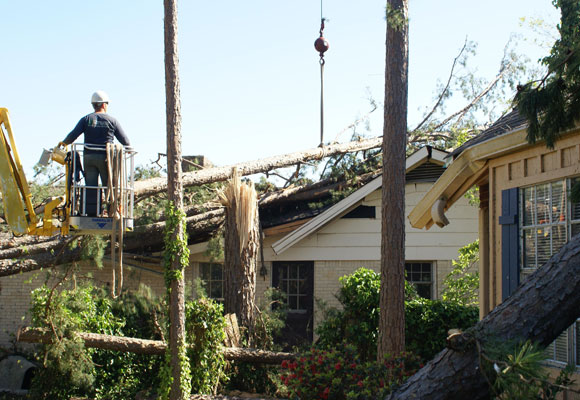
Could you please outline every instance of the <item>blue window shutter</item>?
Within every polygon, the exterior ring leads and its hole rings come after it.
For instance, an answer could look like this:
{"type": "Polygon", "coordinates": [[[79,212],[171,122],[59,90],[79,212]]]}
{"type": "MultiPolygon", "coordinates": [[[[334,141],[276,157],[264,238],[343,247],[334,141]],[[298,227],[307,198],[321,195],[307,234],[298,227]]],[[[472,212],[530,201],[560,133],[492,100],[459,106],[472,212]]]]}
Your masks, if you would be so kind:
{"type": "Polygon", "coordinates": [[[518,208],[518,188],[510,188],[502,191],[502,214],[499,219],[502,231],[502,301],[511,295],[516,289],[519,283],[519,249],[518,208]]]}

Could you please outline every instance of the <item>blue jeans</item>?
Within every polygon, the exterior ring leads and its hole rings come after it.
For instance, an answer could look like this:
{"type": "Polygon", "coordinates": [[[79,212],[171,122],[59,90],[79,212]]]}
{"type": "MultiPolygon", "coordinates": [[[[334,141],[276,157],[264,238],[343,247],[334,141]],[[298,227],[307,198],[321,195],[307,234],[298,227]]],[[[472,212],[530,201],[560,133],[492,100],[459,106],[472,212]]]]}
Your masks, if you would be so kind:
{"type": "MultiPolygon", "coordinates": [[[[98,212],[97,208],[98,200],[100,196],[99,189],[93,188],[99,186],[99,175],[102,187],[107,187],[108,183],[108,170],[106,156],[106,152],[94,153],[84,153],[83,160],[86,186],[93,187],[86,190],[86,200],[85,198],[86,207],[85,211],[88,216],[97,216],[98,212]]],[[[101,203],[101,209],[103,208],[101,203]]]]}

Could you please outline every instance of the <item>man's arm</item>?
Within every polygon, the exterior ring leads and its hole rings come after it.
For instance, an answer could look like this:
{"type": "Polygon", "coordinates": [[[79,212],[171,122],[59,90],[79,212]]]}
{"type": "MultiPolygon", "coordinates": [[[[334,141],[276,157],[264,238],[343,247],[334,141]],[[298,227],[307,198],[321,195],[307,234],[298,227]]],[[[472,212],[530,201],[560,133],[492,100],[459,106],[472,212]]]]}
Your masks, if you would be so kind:
{"type": "Polygon", "coordinates": [[[125,146],[130,146],[130,144],[129,140],[121,126],[119,122],[117,121],[116,120],[114,134],[118,141],[125,146]]]}
{"type": "Polygon", "coordinates": [[[84,132],[85,128],[85,117],[84,117],[79,120],[79,121],[75,127],[66,137],[63,141],[63,143],[67,144],[67,145],[72,143],[84,132]]]}

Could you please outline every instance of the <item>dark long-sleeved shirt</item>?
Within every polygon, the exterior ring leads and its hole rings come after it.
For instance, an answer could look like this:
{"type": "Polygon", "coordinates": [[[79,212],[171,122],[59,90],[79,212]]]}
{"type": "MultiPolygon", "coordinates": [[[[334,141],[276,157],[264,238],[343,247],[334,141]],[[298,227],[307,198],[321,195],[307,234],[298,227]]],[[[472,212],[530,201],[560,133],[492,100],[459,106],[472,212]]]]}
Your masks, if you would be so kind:
{"type": "MultiPolygon", "coordinates": [[[[75,127],[66,137],[63,142],[67,144],[73,143],[80,135],[84,133],[84,144],[105,145],[108,143],[113,143],[115,136],[121,144],[127,146],[131,145],[121,126],[115,118],[105,113],[92,113],[82,117],[75,127]]],[[[94,152],[86,148],[85,153],[94,152]]]]}

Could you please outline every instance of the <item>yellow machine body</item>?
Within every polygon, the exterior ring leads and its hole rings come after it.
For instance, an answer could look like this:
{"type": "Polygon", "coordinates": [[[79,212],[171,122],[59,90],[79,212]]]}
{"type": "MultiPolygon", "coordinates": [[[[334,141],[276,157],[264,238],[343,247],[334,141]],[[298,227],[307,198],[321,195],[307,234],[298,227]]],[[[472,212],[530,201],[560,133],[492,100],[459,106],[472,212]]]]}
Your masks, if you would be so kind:
{"type": "Polygon", "coordinates": [[[0,186],[4,203],[4,215],[6,220],[11,227],[14,233],[18,235],[30,234],[35,230],[37,219],[32,204],[30,192],[21,164],[15,143],[7,109],[0,107],[0,178],[1,182],[0,186]]]}

